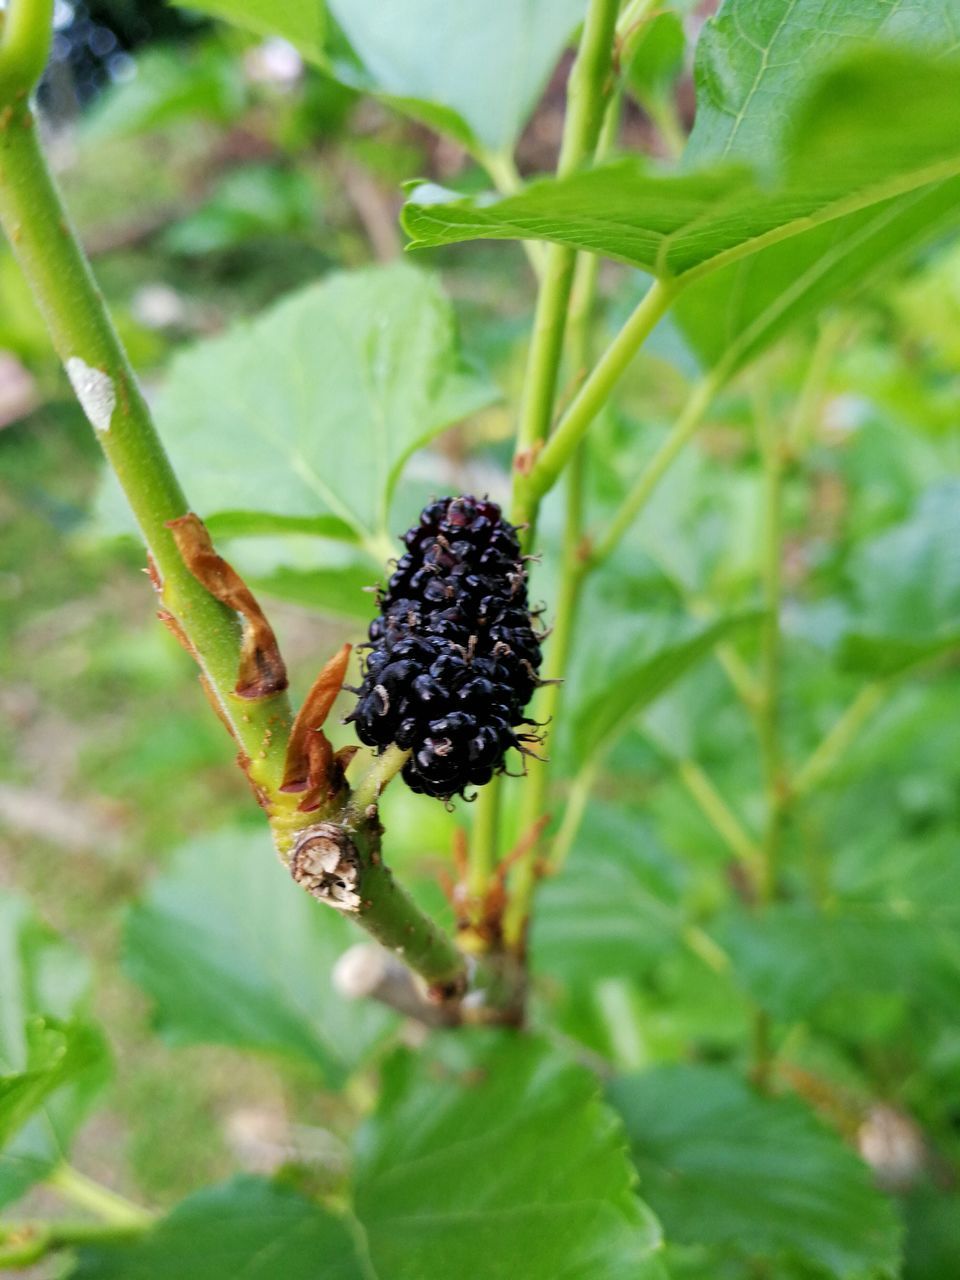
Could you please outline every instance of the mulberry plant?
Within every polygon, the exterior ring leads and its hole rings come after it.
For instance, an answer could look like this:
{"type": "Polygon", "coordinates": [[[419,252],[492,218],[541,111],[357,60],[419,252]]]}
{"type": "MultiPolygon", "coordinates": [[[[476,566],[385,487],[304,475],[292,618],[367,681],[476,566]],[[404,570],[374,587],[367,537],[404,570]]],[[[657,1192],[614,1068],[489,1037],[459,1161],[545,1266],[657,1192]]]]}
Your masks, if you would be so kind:
{"type": "Polygon", "coordinates": [[[525,708],[540,682],[541,647],[528,602],[527,575],[515,527],[506,522],[497,503],[467,496],[437,500],[423,510],[419,522],[404,535],[405,550],[384,591],[378,593],[379,616],[369,625],[369,652],[357,705],[350,716],[361,742],[382,751],[392,744],[410,753],[401,771],[410,789],[446,800],[470,786],[481,787],[504,768],[505,756],[512,747],[526,754],[538,735],[516,730],[525,723],[525,708]]]}
{"type": "MultiPolygon", "coordinates": [[[[299,49],[308,86],[311,65],[378,103],[363,131],[393,110],[450,136],[455,148],[410,147],[443,185],[411,182],[400,222],[415,251],[481,238],[515,241],[534,313],[519,361],[501,359],[500,381],[520,383],[515,413],[494,407],[498,390],[462,356],[440,274],[386,261],[336,272],[177,358],[155,404],[143,395],[47,164],[33,101],[52,47],[54,0],[0,0],[0,227],[32,290],[72,389],[140,529],[161,619],[189,655],[252,793],[260,825],[229,832],[178,893],[150,893],[132,914],[128,955],[171,1037],[293,1054],[330,1084],[335,1106],[286,1090],[323,1128],[323,1177],[314,1177],[283,1142],[284,1180],[245,1179],[163,1221],[64,1169],[73,1114],[42,1134],[42,1153],[10,1146],[69,1088],[79,1116],[106,1063],[96,1036],[46,996],[46,965],[3,961],[30,997],[0,1023],[0,1207],[13,1182],[49,1184],[104,1220],[0,1226],[0,1271],[76,1245],[83,1279],[224,1280],[237,1274],[491,1280],[665,1280],[659,1224],[639,1199],[622,1121],[680,1277],[829,1275],[834,1280],[896,1275],[895,1216],[844,1139],[862,1133],[907,1054],[907,1035],[885,1062],[881,1027],[901,1026],[887,991],[869,989],[867,1053],[840,1005],[817,1023],[819,988],[838,992],[875,937],[892,940],[878,980],[906,1008],[900,977],[930,966],[931,1004],[956,997],[956,928],[940,956],[919,932],[930,899],[874,905],[868,842],[833,882],[833,826],[805,807],[903,676],[957,650],[960,589],[951,578],[943,626],[913,628],[914,583],[888,638],[827,590],[851,558],[824,552],[846,513],[832,459],[811,461],[830,377],[860,412],[859,379],[901,411],[920,375],[895,380],[875,354],[840,362],[846,317],[817,315],[871,269],[891,268],[958,216],[960,65],[944,0],[719,0],[532,0],[195,0],[201,12],[299,49]],[[239,557],[279,594],[319,604],[353,627],[295,708],[279,643],[239,557]],[[840,714],[793,721],[809,669],[826,689],[829,675],[783,626],[796,587],[793,635],[868,681],[840,714]],[[576,35],[554,173],[529,181],[516,170],[551,144],[556,99],[518,149],[533,106],[576,35]],[[359,591],[391,556],[388,514],[417,510],[425,477],[438,493],[407,532],[370,619],[359,591]],[[718,401],[724,423],[656,508],[650,500],[718,401]],[[818,320],[811,358],[757,359],[788,331],[818,320]],[[708,657],[702,690],[645,715],[652,701],[708,657]],[[699,811],[670,849],[645,831],[675,819],[675,791],[699,811]],[[807,501],[803,481],[816,478],[816,537],[791,545],[807,501]],[[467,423],[449,455],[411,456],[456,423],[467,423]],[[400,870],[439,864],[421,898],[406,891],[400,870]],[[689,133],[686,45],[696,37],[696,118],[689,133]],[[531,605],[530,566],[545,557],[545,606],[531,605]],[[727,463],[738,471],[729,514],[714,482],[727,463]],[[651,137],[651,155],[615,154],[651,137]],[[851,1048],[835,1089],[824,1081],[851,1048]],[[654,358],[633,364],[656,330],[654,358]],[[339,1150],[356,1123],[352,1160],[339,1150]]],[[[382,157],[369,185],[361,169],[381,144],[350,147],[333,134],[303,146],[303,176],[239,220],[244,245],[272,226],[314,238],[312,201],[370,228],[378,259],[394,256],[382,157]]],[[[242,95],[220,76],[221,49],[202,94],[181,92],[179,74],[138,83],[145,103],[163,82],[217,118],[249,90],[256,145],[222,147],[222,161],[264,153],[251,187],[292,177],[273,152],[340,117],[333,94],[267,85],[249,57],[242,95]]],[[[853,524],[871,528],[902,501],[885,472],[853,524]]],[[[354,234],[318,239],[305,262],[354,253],[354,234]]],[[[937,1108],[959,1054],[936,1036],[937,1108]]],[[[515,328],[472,321],[496,360],[515,328]]],[[[871,345],[903,304],[894,289],[868,327],[871,345]]],[[[193,214],[201,221],[236,198],[217,182],[193,214]]],[[[84,142],[108,165],[109,112],[84,142]]],[[[934,475],[935,446],[925,439],[909,469],[934,475]]],[[[909,563],[948,562],[911,534],[909,563]]],[[[940,379],[950,344],[930,342],[940,379]]],[[[480,312],[469,271],[454,278],[480,312]]],[[[942,426],[940,399],[918,426],[942,426]]]]}

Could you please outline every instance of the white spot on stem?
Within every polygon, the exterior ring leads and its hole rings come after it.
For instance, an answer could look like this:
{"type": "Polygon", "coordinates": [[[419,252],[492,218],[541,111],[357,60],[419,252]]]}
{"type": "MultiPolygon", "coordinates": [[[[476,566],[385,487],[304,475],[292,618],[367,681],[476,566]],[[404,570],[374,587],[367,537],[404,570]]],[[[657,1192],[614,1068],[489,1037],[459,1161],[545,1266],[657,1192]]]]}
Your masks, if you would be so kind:
{"type": "Polygon", "coordinates": [[[116,392],[113,380],[104,372],[88,365],[80,357],[71,357],[66,362],[66,370],[71,384],[88,420],[97,431],[106,432],[110,430],[112,417],[116,404],[116,392]]]}

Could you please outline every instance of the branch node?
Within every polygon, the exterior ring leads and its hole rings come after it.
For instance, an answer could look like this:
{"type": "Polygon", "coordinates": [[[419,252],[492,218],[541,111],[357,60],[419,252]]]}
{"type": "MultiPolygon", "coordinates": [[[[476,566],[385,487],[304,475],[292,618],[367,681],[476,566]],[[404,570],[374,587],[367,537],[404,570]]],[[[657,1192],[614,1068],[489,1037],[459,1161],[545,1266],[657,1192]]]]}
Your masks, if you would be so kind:
{"type": "Polygon", "coordinates": [[[344,829],[335,823],[322,822],[306,828],[297,836],[290,862],[290,869],[293,879],[313,897],[345,913],[359,913],[362,903],[358,890],[360,874],[360,858],[356,847],[344,829]]]}

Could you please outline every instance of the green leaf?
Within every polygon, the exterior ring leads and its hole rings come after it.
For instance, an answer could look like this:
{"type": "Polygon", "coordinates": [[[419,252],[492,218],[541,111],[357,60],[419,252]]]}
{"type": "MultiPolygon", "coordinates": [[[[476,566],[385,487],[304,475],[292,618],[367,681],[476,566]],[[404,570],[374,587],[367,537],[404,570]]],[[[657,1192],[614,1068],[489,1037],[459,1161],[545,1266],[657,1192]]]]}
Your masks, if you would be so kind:
{"type": "Polygon", "coordinates": [[[111,85],[82,118],[83,135],[91,142],[112,138],[134,136],[167,126],[184,119],[204,118],[223,123],[235,117],[244,105],[243,84],[237,61],[221,48],[211,45],[188,48],[180,45],[176,47],[153,46],[137,57],[135,75],[127,81],[111,85]]]}
{"type": "Polygon", "coordinates": [[[474,238],[541,238],[604,254],[662,277],[686,278],[689,290],[678,299],[678,313],[702,359],[732,372],[782,331],[878,268],[887,268],[931,234],[956,218],[960,181],[960,123],[951,106],[960,90],[958,64],[906,52],[867,50],[829,71],[796,103],[779,135],[775,171],[758,179],[753,154],[730,152],[726,167],[664,177],[652,173],[635,157],[560,181],[544,180],[507,199],[462,198],[432,186],[414,188],[403,219],[415,248],[474,238]]]}
{"type": "Polygon", "coordinates": [[[855,1001],[865,996],[898,996],[912,1007],[940,1010],[945,1016],[960,1005],[960,921],[948,911],[898,901],[857,903],[846,902],[830,913],[791,904],[772,906],[762,916],[733,910],[717,922],[714,931],[733,962],[736,980],[764,1010],[780,1020],[792,1021],[812,1015],[830,1000],[855,1001]]]}
{"type": "Polygon", "coordinates": [[[511,151],[542,92],[562,50],[586,11],[586,0],[459,0],[455,5],[446,0],[329,0],[331,9],[364,69],[367,86],[399,107],[494,153],[511,151]]]}
{"type": "MultiPolygon", "coordinates": [[[[695,63],[697,105],[694,125],[684,158],[689,167],[731,156],[749,157],[762,166],[773,162],[792,111],[819,73],[870,39],[894,43],[917,43],[945,53],[957,47],[956,16],[951,0],[923,0],[878,4],[873,0],[844,0],[824,8],[823,0],[727,0],[706,24],[697,45],[695,63]]],[[[887,112],[877,126],[890,124],[887,112]]]]}
{"type": "Polygon", "coordinates": [[[316,223],[315,193],[306,175],[299,171],[272,166],[249,164],[223,176],[207,201],[192,213],[169,228],[162,237],[162,247],[169,252],[197,256],[234,249],[258,237],[289,235],[309,238],[316,223]]]}
{"type": "Polygon", "coordinates": [[[545,180],[503,200],[457,199],[437,188],[415,188],[403,221],[417,247],[473,238],[538,238],[591,250],[666,277],[705,273],[734,258],[746,257],[774,241],[799,236],[841,217],[956,175],[960,170],[960,123],[949,109],[960,90],[960,64],[907,55],[873,51],[835,69],[817,84],[798,109],[774,178],[761,186],[747,166],[663,178],[649,173],[636,157],[557,181],[545,180]]]}
{"type": "MultiPolygon", "coordinates": [[[[737,159],[766,169],[774,165],[795,109],[819,73],[868,40],[929,48],[935,55],[956,47],[955,17],[949,0],[921,0],[917,3],[882,5],[866,0],[831,5],[827,20],[821,0],[728,0],[703,30],[696,53],[697,106],[694,127],[683,158],[687,168],[737,159]]],[[[859,288],[894,266],[943,224],[954,221],[958,190],[951,182],[839,220],[785,244],[774,246],[697,284],[677,302],[677,317],[701,357],[711,366],[721,361],[732,373],[785,331],[836,297],[859,288]]],[[[809,139],[814,179],[828,156],[819,156],[818,141],[834,130],[834,111],[840,138],[843,98],[829,77],[819,101],[820,122],[809,139]]],[[[894,79],[889,96],[883,96],[873,119],[876,128],[909,141],[911,127],[894,79]]],[[[805,144],[802,126],[796,130],[801,147],[805,144]]],[[[884,148],[884,139],[864,146],[884,148]]]]}
{"type": "Polygon", "coordinates": [[[105,1054],[105,1046],[101,1036],[93,1028],[78,1022],[63,1023],[56,1019],[35,1016],[28,1021],[24,1030],[27,1054],[25,1070],[0,1076],[0,1147],[5,1146],[24,1124],[61,1085],[75,1081],[92,1067],[101,1065],[105,1054]]]}
{"type": "Polygon", "coordinates": [[[839,1280],[866,1280],[877,1275],[892,1276],[897,1268],[899,1231],[893,1205],[873,1187],[867,1168],[797,1100],[758,1097],[739,1079],[726,1071],[698,1066],[669,1066],[614,1082],[609,1095],[624,1117],[645,1194],[662,1218],[669,1237],[680,1244],[721,1244],[738,1254],[772,1263],[793,1258],[818,1265],[839,1280]]]}
{"type": "Polygon", "coordinates": [[[175,359],[156,408],[158,426],[177,472],[189,477],[191,501],[202,515],[229,513],[234,534],[246,524],[251,532],[309,520],[317,532],[373,543],[383,532],[391,493],[406,458],[445,427],[488,404],[496,393],[458,360],[452,310],[435,281],[404,264],[339,274],[287,298],[249,324],[239,325],[223,336],[201,343],[175,359]]]}
{"type": "Polygon", "coordinates": [[[177,1207],[145,1236],[131,1243],[114,1243],[81,1248],[76,1265],[68,1273],[71,1280],[239,1280],[359,1280],[367,1275],[357,1258],[353,1241],[343,1221],[295,1191],[248,1175],[195,1193],[177,1207]]]}
{"type": "Polygon", "coordinates": [[[303,892],[277,862],[265,830],[236,829],[199,838],[180,848],[169,871],[160,877],[129,914],[125,937],[125,968],[155,1001],[158,1026],[173,1043],[222,1043],[295,1056],[318,1068],[331,1084],[339,1084],[394,1022],[392,1015],[370,1002],[348,1002],[331,987],[331,971],[339,955],[359,938],[347,921],[303,892]]]}
{"type": "Polygon", "coordinates": [[[622,68],[628,86],[641,101],[650,96],[657,97],[671,89],[682,68],[685,45],[683,25],[679,16],[670,10],[657,14],[645,23],[636,41],[631,43],[629,64],[622,68]]]}
{"type": "Polygon", "coordinates": [[[842,637],[838,657],[839,665],[845,671],[862,675],[877,680],[888,679],[954,651],[960,651],[960,630],[951,630],[927,640],[888,634],[874,635],[851,631],[842,637]]]}
{"type": "Polygon", "coordinates": [[[371,620],[372,608],[368,587],[379,576],[363,561],[354,566],[308,570],[281,564],[264,576],[251,576],[244,578],[255,591],[327,614],[350,619],[367,625],[371,620]]]}
{"type": "Polygon", "coordinates": [[[705,366],[721,366],[727,376],[736,372],[788,330],[815,315],[824,306],[858,292],[901,265],[916,250],[956,223],[960,184],[954,179],[881,203],[765,249],[699,280],[677,298],[675,313],[683,331],[705,366]]]}
{"type": "Polygon", "coordinates": [[[88,1001],[89,971],[80,957],[34,917],[24,900],[8,893],[0,896],[0,1073],[0,1135],[6,1144],[0,1156],[0,1206],[14,1200],[53,1170],[66,1156],[71,1140],[109,1076],[109,1058],[100,1033],[84,1022],[88,1001]]]}
{"type": "Polygon", "coordinates": [[[547,877],[539,890],[532,925],[531,953],[536,970],[547,979],[583,987],[603,978],[641,974],[653,959],[671,949],[683,926],[675,862],[662,853],[654,836],[632,815],[605,805],[588,808],[572,853],[559,873],[547,877]]]}
{"type": "Polygon", "coordinates": [[[860,615],[873,631],[883,630],[922,641],[930,639],[931,632],[944,627],[954,630],[960,625],[960,480],[953,479],[934,484],[923,494],[911,516],[862,545],[851,558],[850,572],[860,604],[860,615]]]}
{"type": "Polygon", "coordinates": [[[595,1079],[534,1040],[506,1032],[466,1032],[435,1038],[421,1056],[401,1051],[386,1064],[380,1103],[358,1137],[354,1209],[364,1228],[375,1273],[396,1280],[467,1276],[474,1280],[626,1280],[663,1280],[656,1222],[634,1194],[619,1124],[599,1099],[595,1079]]]}
{"type": "Polygon", "coordinates": [[[590,666],[595,673],[592,684],[601,684],[596,694],[587,687],[572,715],[577,752],[582,759],[591,760],[627,729],[639,713],[688,671],[708,656],[719,642],[739,630],[757,625],[763,615],[755,611],[726,617],[683,638],[667,644],[652,654],[635,655],[639,637],[620,635],[612,637],[614,653],[590,653],[590,666]]]}
{"type": "Polygon", "coordinates": [[[304,57],[322,64],[326,62],[324,48],[327,26],[325,0],[283,0],[282,4],[270,0],[188,0],[184,0],[183,7],[225,20],[262,36],[279,36],[294,45],[304,57]]]}
{"type": "Polygon", "coordinates": [[[907,1280],[941,1280],[953,1270],[960,1255],[960,1198],[954,1189],[922,1187],[915,1189],[905,1204],[907,1227],[906,1256],[904,1274],[907,1280]]]}
{"type": "Polygon", "coordinates": [[[383,565],[351,545],[297,534],[283,536],[243,536],[235,538],[218,537],[218,544],[227,558],[255,591],[329,614],[349,618],[367,624],[375,609],[370,588],[384,577],[383,565]]]}
{"type": "Polygon", "coordinates": [[[278,35],[290,41],[305,58],[352,86],[372,92],[395,108],[453,136],[468,146],[500,153],[511,152],[568,41],[585,14],[586,0],[465,0],[452,5],[446,0],[327,0],[339,29],[325,42],[324,6],[320,0],[296,0],[274,5],[265,0],[190,0],[188,7],[228,20],[263,35],[278,35]],[[349,55],[340,48],[344,37],[350,42],[349,55]]]}
{"type": "Polygon", "coordinates": [[[850,626],[840,643],[838,657],[841,668],[879,679],[893,677],[913,667],[960,648],[960,480],[944,480],[927,488],[909,517],[856,548],[848,565],[858,606],[850,626]]]}

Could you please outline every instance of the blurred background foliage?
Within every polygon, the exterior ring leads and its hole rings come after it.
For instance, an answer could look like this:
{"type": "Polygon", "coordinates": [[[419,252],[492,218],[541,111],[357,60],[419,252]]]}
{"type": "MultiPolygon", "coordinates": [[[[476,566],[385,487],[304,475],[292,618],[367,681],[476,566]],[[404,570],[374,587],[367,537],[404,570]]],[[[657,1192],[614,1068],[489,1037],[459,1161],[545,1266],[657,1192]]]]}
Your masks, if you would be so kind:
{"type": "MultiPolygon", "coordinates": [[[[793,1232],[790,1196],[775,1187],[824,1186],[826,1199],[843,1199],[840,1174],[820,1148],[828,1128],[866,1159],[906,1223],[907,1280],[946,1280],[960,1271],[960,247],[949,229],[933,236],[883,277],[791,329],[760,356],[715,400],[706,425],[605,570],[590,585],[563,721],[552,749],[562,780],[578,778],[610,673],[625,672],[714,618],[755,607],[763,565],[760,464],[754,429],[770,417],[786,425],[783,732],[787,758],[799,766],[851,708],[858,728],[793,806],[784,836],[784,897],[761,916],[752,911],[736,843],[758,839],[763,821],[763,777],[751,720],[728,676],[757,653],[752,630],[726,635],[717,656],[691,668],[627,725],[605,756],[563,871],[543,886],[533,930],[534,1021],[552,1039],[579,1046],[606,1073],[637,1149],[642,1192],[665,1223],[675,1275],[694,1278],[884,1274],[895,1230],[881,1212],[859,1254],[843,1218],[875,1214],[853,1182],[842,1209],[823,1203],[793,1232]],[[746,1065],[759,1009],[775,1046],[772,1102],[742,1093],[728,1067],[746,1065]],[[696,1149],[698,1134],[730,1135],[721,1153],[696,1149]]],[[[93,969],[88,998],[71,991],[41,1011],[67,1017],[85,1007],[108,1029],[115,1069],[99,1110],[78,1133],[74,1164],[158,1208],[234,1171],[298,1165],[300,1179],[337,1181],[371,1078],[359,1067],[397,1033],[390,1018],[327,993],[327,974],[352,935],[296,896],[274,866],[220,727],[196,687],[192,665],[154,620],[140,552],[101,473],[100,458],[9,251],[0,246],[0,889],[23,898],[93,969]],[[215,922],[208,953],[183,953],[192,920],[215,922]],[[224,953],[236,949],[249,966],[209,996],[224,953]]],[[[180,436],[195,441],[195,380],[217,379],[225,388],[209,474],[184,469],[200,509],[215,508],[220,449],[240,468],[269,387],[245,378],[243,349],[190,348],[232,329],[226,344],[256,331],[234,327],[316,280],[339,288],[334,272],[398,262],[403,250],[397,219],[404,181],[420,178],[482,191],[489,181],[475,155],[498,148],[512,121],[489,125],[477,149],[474,119],[434,132],[429,110],[400,108],[387,68],[372,96],[358,67],[336,79],[303,61],[294,45],[159,3],[58,3],[54,57],[40,92],[52,159],[96,274],[176,454],[180,436]]],[[[463,363],[453,403],[436,425],[469,415],[404,467],[385,526],[396,535],[429,494],[463,490],[504,494],[533,296],[533,273],[517,244],[456,246],[429,256],[452,302],[463,363]]],[[[343,638],[357,639],[382,570],[380,518],[362,511],[365,476],[340,477],[357,538],[336,542],[301,514],[285,488],[271,493],[273,524],[212,523],[226,552],[268,598],[296,694],[343,638]]],[[[670,320],[634,365],[590,441],[590,523],[612,507],[682,404],[699,366],[682,330],[670,320]]],[[[711,6],[680,5],[650,26],[627,72],[630,93],[620,144],[670,163],[693,122],[692,44],[711,6]]],[[[455,813],[393,787],[384,802],[391,860],[444,913],[436,872],[449,863],[455,813]]],[[[542,47],[544,95],[531,116],[519,107],[517,161],[523,175],[552,166],[562,121],[565,43],[581,5],[542,47]]],[[[624,318],[645,284],[637,271],[604,262],[600,338],[624,318]]],[[[543,519],[544,564],[533,571],[533,595],[555,601],[560,501],[550,498],[543,519]]],[[[308,338],[339,315],[318,292],[290,331],[308,338]]],[[[388,309],[396,275],[370,277],[372,321],[388,309]]],[[[333,5],[346,36],[363,43],[363,6],[333,5]]],[[[309,411],[349,417],[349,405],[330,407],[321,364],[310,370],[320,405],[309,411]]],[[[25,955],[22,919],[11,906],[4,946],[25,955]]]]}

